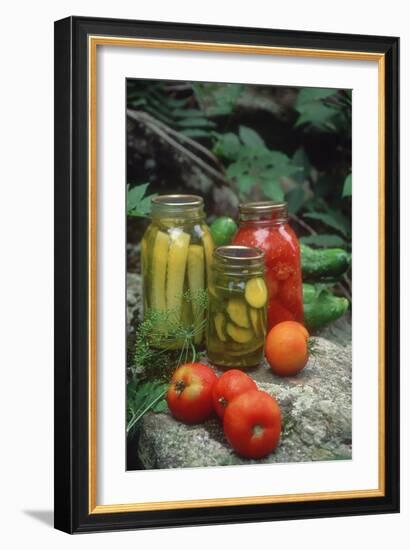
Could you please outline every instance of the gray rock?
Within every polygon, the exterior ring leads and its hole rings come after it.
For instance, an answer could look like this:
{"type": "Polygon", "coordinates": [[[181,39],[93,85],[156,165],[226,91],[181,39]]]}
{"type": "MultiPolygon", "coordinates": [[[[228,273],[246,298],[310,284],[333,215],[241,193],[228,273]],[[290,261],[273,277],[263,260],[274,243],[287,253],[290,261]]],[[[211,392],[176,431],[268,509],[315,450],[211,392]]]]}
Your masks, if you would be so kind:
{"type": "Polygon", "coordinates": [[[335,321],[331,323],[317,332],[317,335],[332,341],[343,346],[348,342],[350,345],[352,340],[351,312],[349,311],[342,316],[342,317],[335,321]]]}
{"type": "Polygon", "coordinates": [[[134,331],[134,325],[135,321],[141,320],[143,307],[142,300],[142,280],[141,275],[127,272],[127,325],[129,334],[134,331]]]}
{"type": "Polygon", "coordinates": [[[230,447],[225,439],[219,420],[213,418],[200,425],[188,426],[177,421],[168,413],[155,414],[151,413],[146,414],[141,424],[138,456],[145,468],[173,468],[215,466],[241,464],[315,461],[328,460],[351,459],[351,345],[348,341],[343,346],[318,336],[314,341],[314,350],[305,369],[295,377],[281,378],[274,375],[266,362],[249,373],[256,381],[260,389],[267,392],[278,400],[282,413],[282,434],[280,443],[275,451],[265,458],[257,461],[244,459],[238,456],[230,447]]]}

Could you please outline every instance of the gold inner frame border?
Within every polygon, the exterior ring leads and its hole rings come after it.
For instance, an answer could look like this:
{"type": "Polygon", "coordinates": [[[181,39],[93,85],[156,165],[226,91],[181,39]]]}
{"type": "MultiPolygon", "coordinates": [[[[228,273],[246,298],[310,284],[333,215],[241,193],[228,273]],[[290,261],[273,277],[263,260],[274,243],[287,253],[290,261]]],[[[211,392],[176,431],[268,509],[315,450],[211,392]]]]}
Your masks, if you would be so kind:
{"type": "Polygon", "coordinates": [[[88,379],[89,383],[88,402],[89,419],[88,426],[88,506],[89,514],[117,513],[211,507],[237,506],[255,504],[282,503],[381,497],[385,495],[385,305],[385,236],[384,232],[385,220],[385,55],[381,53],[280,47],[170,40],[129,38],[106,36],[88,35],[88,184],[89,218],[88,227],[88,282],[89,286],[88,297],[89,306],[88,325],[89,350],[88,359],[88,379]],[[97,131],[96,124],[96,103],[97,89],[96,66],[98,46],[115,46],[141,48],[170,49],[227,53],[242,53],[294,57],[327,58],[345,60],[373,61],[378,63],[378,191],[379,289],[379,311],[378,330],[379,334],[378,397],[378,431],[379,437],[378,460],[378,488],[376,489],[242,497],[133,503],[97,505],[97,464],[96,441],[97,408],[96,381],[97,374],[96,331],[97,314],[96,309],[96,267],[97,263],[96,222],[97,165],[96,150],[97,131]]]}

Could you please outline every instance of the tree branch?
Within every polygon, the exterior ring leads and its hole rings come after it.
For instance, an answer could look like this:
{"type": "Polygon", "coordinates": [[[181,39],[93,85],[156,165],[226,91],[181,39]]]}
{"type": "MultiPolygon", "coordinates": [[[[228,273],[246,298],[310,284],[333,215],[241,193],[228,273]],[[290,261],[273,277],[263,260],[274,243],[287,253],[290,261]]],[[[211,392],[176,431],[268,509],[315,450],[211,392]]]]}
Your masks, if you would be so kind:
{"type": "Polygon", "coordinates": [[[171,145],[181,153],[188,157],[199,166],[213,177],[225,185],[229,184],[224,175],[216,170],[182,144],[177,141],[178,140],[188,144],[193,148],[199,151],[213,161],[221,171],[221,165],[218,159],[205,147],[188,137],[181,134],[143,111],[138,111],[127,109],[127,115],[134,120],[143,124],[149,127],[171,145]]]}

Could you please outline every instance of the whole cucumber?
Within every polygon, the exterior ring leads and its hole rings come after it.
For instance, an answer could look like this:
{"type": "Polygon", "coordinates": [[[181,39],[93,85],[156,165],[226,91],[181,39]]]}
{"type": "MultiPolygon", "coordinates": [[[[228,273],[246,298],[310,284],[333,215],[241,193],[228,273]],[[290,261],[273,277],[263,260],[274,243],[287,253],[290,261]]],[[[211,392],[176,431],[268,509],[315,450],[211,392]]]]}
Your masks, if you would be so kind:
{"type": "Polygon", "coordinates": [[[318,295],[314,286],[315,285],[303,284],[304,312],[304,319],[306,327],[310,330],[317,330],[338,319],[346,312],[349,306],[349,302],[346,298],[334,296],[329,290],[321,290],[318,295]]]}
{"type": "Polygon", "coordinates": [[[318,281],[322,279],[327,279],[329,280],[336,279],[345,273],[350,264],[351,255],[345,250],[340,248],[314,249],[306,245],[300,244],[301,252],[302,273],[304,281],[318,281]]]}

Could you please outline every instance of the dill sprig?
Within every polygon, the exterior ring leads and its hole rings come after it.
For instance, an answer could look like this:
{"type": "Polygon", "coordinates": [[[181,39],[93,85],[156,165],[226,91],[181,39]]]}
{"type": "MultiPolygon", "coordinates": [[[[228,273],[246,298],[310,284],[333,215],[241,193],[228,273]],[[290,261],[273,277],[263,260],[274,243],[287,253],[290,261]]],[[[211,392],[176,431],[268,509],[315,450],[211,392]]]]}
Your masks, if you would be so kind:
{"type": "Polygon", "coordinates": [[[131,376],[127,385],[127,434],[133,432],[143,416],[150,410],[158,412],[166,410],[165,395],[172,372],[182,364],[196,360],[198,352],[194,344],[195,335],[204,331],[206,322],[207,294],[206,290],[199,290],[193,293],[188,289],[183,295],[183,299],[195,306],[197,312],[201,313],[204,321],[184,324],[177,316],[175,311],[169,310],[165,311],[149,309],[145,312],[144,320],[137,326],[133,363],[130,369],[131,376]]]}

